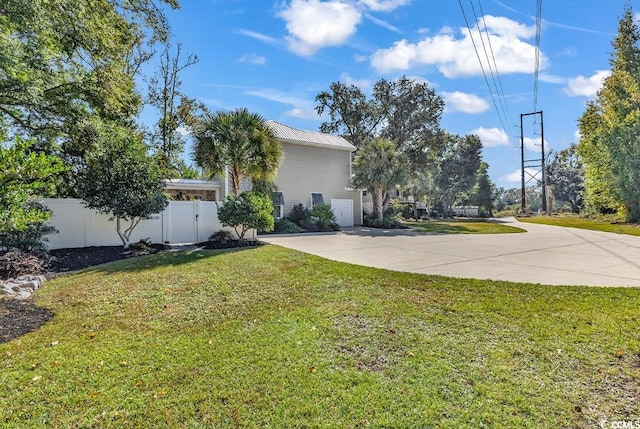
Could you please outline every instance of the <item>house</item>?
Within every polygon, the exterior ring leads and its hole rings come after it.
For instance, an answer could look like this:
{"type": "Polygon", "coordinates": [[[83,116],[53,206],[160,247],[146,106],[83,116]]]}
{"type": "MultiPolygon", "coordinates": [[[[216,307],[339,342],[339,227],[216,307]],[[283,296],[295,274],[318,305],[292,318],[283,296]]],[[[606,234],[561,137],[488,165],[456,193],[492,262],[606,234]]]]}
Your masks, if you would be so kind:
{"type": "Polygon", "coordinates": [[[338,224],[342,226],[362,225],[362,191],[350,188],[351,174],[351,154],[356,148],[342,137],[318,132],[300,130],[275,121],[267,121],[266,123],[280,143],[283,151],[283,158],[275,180],[278,191],[275,200],[281,216],[286,217],[295,205],[302,204],[309,208],[318,203],[330,205],[335,213],[338,224]]]}
{"type": "MultiPolygon", "coordinates": [[[[267,125],[282,146],[283,158],[275,179],[277,190],[274,196],[274,203],[278,217],[286,217],[295,205],[302,204],[309,208],[318,203],[330,205],[336,215],[336,221],[341,226],[362,225],[362,191],[350,188],[351,174],[351,154],[356,148],[342,137],[318,132],[300,130],[275,121],[265,121],[267,125]]],[[[165,184],[165,192],[176,200],[191,200],[196,199],[216,201],[223,201],[230,187],[223,177],[212,181],[201,180],[171,179],[165,184]]],[[[242,184],[242,191],[251,189],[251,185],[249,181],[242,184]]]]}

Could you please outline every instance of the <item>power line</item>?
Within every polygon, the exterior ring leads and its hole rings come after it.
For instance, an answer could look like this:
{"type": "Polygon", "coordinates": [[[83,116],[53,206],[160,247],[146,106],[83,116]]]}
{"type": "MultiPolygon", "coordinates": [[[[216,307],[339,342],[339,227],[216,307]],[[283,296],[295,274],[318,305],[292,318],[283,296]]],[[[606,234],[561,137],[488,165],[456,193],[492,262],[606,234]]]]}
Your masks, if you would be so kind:
{"type": "MultiPolygon", "coordinates": [[[[480,20],[479,20],[472,0],[469,0],[474,18],[476,22],[476,27],[478,31],[487,63],[491,76],[493,84],[499,100],[502,111],[503,116],[507,121],[511,122],[509,117],[507,116],[504,101],[504,95],[500,93],[500,91],[496,82],[497,65],[495,61],[495,57],[493,57],[493,66],[489,56],[480,25],[480,20]],[[494,73],[494,68],[496,69],[496,73],[494,73]]],[[[486,23],[483,16],[483,20],[487,37],[490,44],[490,37],[486,23]]]]}
{"type": "Polygon", "coordinates": [[[509,123],[513,123],[508,104],[506,102],[506,98],[500,74],[498,70],[497,64],[488,29],[485,18],[485,14],[480,0],[478,0],[478,4],[482,18],[483,23],[489,46],[496,74],[497,79],[500,89],[499,93],[504,101],[504,105],[506,108],[506,115],[509,123]]]}
{"type": "Polygon", "coordinates": [[[542,0],[536,0],[536,27],[535,50],[535,61],[534,84],[534,90],[533,88],[534,95],[534,99],[533,112],[537,111],[538,91],[539,70],[540,62],[541,31],[542,17],[542,0]]]}
{"type": "Polygon", "coordinates": [[[483,76],[491,97],[499,119],[502,125],[503,129],[507,129],[504,122],[502,115],[498,106],[486,73],[474,38],[473,36],[473,32],[470,26],[461,0],[458,0],[459,5],[472,42],[483,76]]]}

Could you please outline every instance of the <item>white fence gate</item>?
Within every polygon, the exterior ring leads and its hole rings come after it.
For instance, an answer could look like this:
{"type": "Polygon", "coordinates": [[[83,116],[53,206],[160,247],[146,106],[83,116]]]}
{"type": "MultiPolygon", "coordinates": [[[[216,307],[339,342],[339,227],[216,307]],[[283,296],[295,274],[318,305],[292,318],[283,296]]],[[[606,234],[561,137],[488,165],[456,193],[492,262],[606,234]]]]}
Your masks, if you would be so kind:
{"type": "MultiPolygon", "coordinates": [[[[233,232],[233,228],[225,227],[219,222],[217,214],[218,207],[216,202],[196,200],[192,201],[170,201],[165,211],[156,215],[151,219],[141,221],[132,233],[131,242],[134,243],[142,239],[150,239],[152,243],[175,244],[193,243],[206,241],[211,234],[223,229],[233,232]]],[[[50,249],[83,247],[92,246],[113,246],[122,244],[116,230],[115,221],[109,221],[108,215],[98,213],[84,207],[81,200],[75,199],[42,199],[41,203],[51,209],[53,213],[48,223],[60,232],[48,236],[50,249]]],[[[257,231],[251,230],[246,234],[246,239],[255,239],[257,231]]]]}

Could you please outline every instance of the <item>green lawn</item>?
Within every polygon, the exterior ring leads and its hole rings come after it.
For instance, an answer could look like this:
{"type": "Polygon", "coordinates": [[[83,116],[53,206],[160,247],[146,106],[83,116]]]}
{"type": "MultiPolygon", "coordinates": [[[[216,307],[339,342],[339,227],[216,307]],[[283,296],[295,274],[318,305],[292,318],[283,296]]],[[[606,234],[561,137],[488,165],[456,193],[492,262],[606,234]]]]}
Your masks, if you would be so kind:
{"type": "Polygon", "coordinates": [[[616,233],[630,235],[640,236],[640,226],[637,224],[611,223],[573,216],[535,216],[531,217],[519,217],[517,221],[541,224],[584,229],[616,233]]]}
{"type": "Polygon", "coordinates": [[[430,220],[410,221],[403,222],[403,224],[412,228],[412,230],[419,232],[451,234],[491,234],[516,233],[527,232],[523,229],[494,222],[488,222],[483,219],[449,219],[445,220],[431,219],[430,220]]]}
{"type": "Polygon", "coordinates": [[[0,428],[70,427],[165,427],[169,428],[418,427],[574,428],[596,427],[601,420],[638,420],[640,412],[640,289],[563,287],[454,279],[386,271],[333,262],[273,245],[239,251],[173,252],[117,262],[53,280],[37,293],[37,303],[53,309],[56,318],[36,332],[0,346],[0,428]]]}

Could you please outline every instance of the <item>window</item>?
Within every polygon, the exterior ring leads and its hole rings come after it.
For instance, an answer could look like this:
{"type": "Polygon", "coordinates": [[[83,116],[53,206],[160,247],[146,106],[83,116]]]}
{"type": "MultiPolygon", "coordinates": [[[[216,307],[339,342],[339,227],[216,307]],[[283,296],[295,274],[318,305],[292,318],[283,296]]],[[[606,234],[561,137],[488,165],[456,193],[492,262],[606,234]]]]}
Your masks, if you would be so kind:
{"type": "Polygon", "coordinates": [[[324,205],[323,195],[320,193],[311,193],[311,205],[312,207],[316,205],[316,204],[323,205],[324,205]]]}
{"type": "Polygon", "coordinates": [[[284,206],[285,204],[283,194],[282,192],[273,192],[272,195],[272,200],[274,207],[274,216],[278,219],[282,219],[284,216],[284,206]]]}

